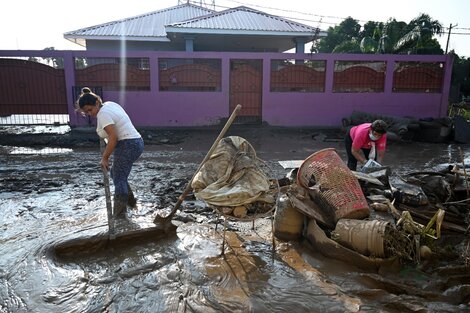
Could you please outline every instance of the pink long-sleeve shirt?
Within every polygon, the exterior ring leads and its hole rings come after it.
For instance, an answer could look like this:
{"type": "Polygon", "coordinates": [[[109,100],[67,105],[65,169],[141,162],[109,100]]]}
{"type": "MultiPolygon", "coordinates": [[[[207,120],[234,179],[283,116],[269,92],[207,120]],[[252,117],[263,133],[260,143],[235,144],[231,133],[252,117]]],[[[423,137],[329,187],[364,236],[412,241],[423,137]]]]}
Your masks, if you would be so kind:
{"type": "MultiPolygon", "coordinates": [[[[365,123],[352,127],[350,131],[350,136],[352,140],[352,147],[356,149],[362,149],[360,148],[371,149],[373,141],[369,138],[369,132],[371,129],[371,123],[365,123]]],[[[383,134],[379,140],[375,141],[376,149],[379,151],[384,151],[386,147],[386,134],[383,134]]]]}

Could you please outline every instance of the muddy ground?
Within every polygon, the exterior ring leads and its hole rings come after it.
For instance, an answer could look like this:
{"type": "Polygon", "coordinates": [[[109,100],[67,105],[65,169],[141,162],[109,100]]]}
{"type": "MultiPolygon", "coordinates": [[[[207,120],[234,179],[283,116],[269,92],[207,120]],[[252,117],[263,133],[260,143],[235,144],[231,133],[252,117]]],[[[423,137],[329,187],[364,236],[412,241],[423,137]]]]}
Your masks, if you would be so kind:
{"type": "MultiPolygon", "coordinates": [[[[56,247],[75,239],[87,238],[107,233],[106,205],[99,160],[99,143],[93,131],[76,131],[64,134],[13,135],[3,130],[0,138],[0,312],[281,312],[469,312],[470,297],[469,271],[463,259],[458,257],[435,264],[406,264],[395,268],[368,271],[340,261],[327,258],[312,248],[308,241],[290,242],[276,241],[275,251],[272,244],[271,219],[265,218],[248,223],[228,222],[226,236],[225,257],[220,256],[223,233],[223,218],[189,195],[174,218],[175,229],[165,233],[155,233],[149,238],[100,246],[93,243],[69,253],[57,253],[56,247]]],[[[214,128],[142,130],[146,145],[144,153],[133,169],[130,179],[138,198],[138,207],[128,215],[134,226],[140,228],[153,227],[153,218],[158,212],[170,210],[221,129],[214,128]]],[[[267,162],[278,179],[288,172],[277,163],[281,160],[300,160],[323,148],[334,148],[345,161],[341,130],[293,129],[239,126],[235,124],[227,135],[242,136],[253,145],[259,157],[267,162]]],[[[432,170],[460,161],[458,146],[463,149],[466,164],[470,163],[470,147],[466,145],[407,142],[390,142],[385,162],[397,176],[410,171],[432,170]]],[[[456,244],[467,244],[464,234],[450,234],[456,244]]]]}

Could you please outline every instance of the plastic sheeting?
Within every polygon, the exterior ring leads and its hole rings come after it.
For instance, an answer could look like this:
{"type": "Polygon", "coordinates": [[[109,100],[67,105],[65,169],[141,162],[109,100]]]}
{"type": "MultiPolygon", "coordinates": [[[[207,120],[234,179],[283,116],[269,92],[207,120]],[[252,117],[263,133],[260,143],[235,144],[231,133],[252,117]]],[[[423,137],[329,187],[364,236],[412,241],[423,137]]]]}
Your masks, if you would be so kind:
{"type": "Polygon", "coordinates": [[[268,193],[270,185],[267,175],[260,166],[260,161],[257,157],[255,151],[249,142],[242,137],[234,136],[222,138],[211,156],[201,168],[194,178],[191,185],[197,198],[211,205],[218,206],[237,206],[244,205],[258,201],[270,203],[275,203],[274,197],[268,193]]]}

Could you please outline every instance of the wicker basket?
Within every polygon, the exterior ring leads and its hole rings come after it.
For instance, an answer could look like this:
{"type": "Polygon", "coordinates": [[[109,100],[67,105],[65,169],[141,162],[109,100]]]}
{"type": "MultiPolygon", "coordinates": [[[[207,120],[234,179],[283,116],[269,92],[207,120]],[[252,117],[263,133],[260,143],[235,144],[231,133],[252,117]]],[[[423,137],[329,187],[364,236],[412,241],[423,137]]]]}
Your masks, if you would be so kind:
{"type": "Polygon", "coordinates": [[[327,148],[319,151],[311,155],[303,162],[298,171],[297,180],[298,184],[303,187],[309,189],[314,186],[318,187],[319,193],[317,193],[320,199],[313,199],[320,205],[335,212],[336,221],[342,218],[357,219],[362,219],[368,217],[370,213],[368,204],[357,179],[341,159],[333,148],[327,148]]]}

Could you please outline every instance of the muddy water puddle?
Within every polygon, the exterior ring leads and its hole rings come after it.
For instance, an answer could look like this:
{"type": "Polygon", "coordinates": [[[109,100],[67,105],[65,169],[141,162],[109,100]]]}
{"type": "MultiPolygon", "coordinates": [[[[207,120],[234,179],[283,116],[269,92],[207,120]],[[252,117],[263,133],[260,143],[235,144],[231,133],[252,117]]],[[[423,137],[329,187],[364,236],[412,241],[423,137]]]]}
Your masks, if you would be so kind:
{"type": "MultiPolygon", "coordinates": [[[[253,230],[251,223],[229,222],[225,237],[225,255],[221,257],[224,220],[198,200],[187,198],[174,220],[175,229],[165,234],[156,234],[149,240],[138,240],[100,246],[86,245],[80,250],[60,254],[53,248],[65,242],[107,234],[106,209],[98,149],[74,149],[73,152],[1,154],[0,179],[0,312],[380,312],[468,312],[468,283],[457,277],[469,278],[465,268],[455,268],[452,274],[440,267],[440,273],[430,273],[419,267],[389,268],[380,272],[361,270],[349,264],[324,257],[306,242],[277,242],[273,250],[270,218],[257,219],[253,230]]],[[[149,147],[133,170],[130,181],[138,197],[138,207],[128,217],[140,227],[149,227],[158,209],[170,210],[205,154],[204,146],[194,150],[186,146],[149,147]]],[[[387,161],[396,173],[430,169],[459,161],[458,146],[442,144],[392,144],[388,147],[387,161]]],[[[310,138],[295,138],[287,151],[278,152],[280,148],[259,140],[253,144],[260,157],[267,161],[280,178],[287,172],[277,164],[277,160],[302,159],[324,146],[334,147],[345,160],[345,154],[341,142],[314,143],[310,138]]],[[[470,148],[463,146],[465,162],[470,163],[470,148]]]]}

